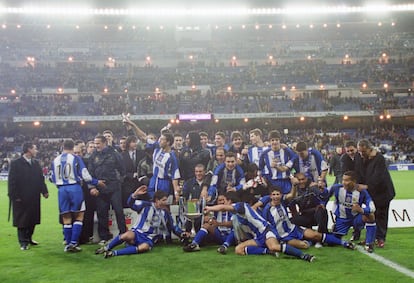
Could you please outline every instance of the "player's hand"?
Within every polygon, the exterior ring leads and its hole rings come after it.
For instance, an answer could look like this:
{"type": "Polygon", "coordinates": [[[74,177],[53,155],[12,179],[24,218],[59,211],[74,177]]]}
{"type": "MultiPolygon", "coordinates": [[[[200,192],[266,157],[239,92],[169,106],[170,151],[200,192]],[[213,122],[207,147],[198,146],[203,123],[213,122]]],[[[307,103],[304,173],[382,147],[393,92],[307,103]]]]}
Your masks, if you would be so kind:
{"type": "Polygon", "coordinates": [[[142,185],[136,189],[132,196],[135,198],[136,197],[139,195],[143,195],[143,194],[147,193],[147,187],[146,185],[142,185]]]}
{"type": "Polygon", "coordinates": [[[355,204],[355,202],[352,206],[352,212],[363,213],[363,210],[359,204],[355,204]]]}
{"type": "Polygon", "coordinates": [[[99,190],[95,188],[93,188],[90,190],[90,194],[95,197],[97,197],[99,194],[99,190]]]}
{"type": "Polygon", "coordinates": [[[106,187],[105,180],[98,180],[97,187],[104,188],[106,187]]]}
{"type": "Polygon", "coordinates": [[[48,193],[44,193],[43,196],[46,200],[49,196],[49,194],[48,193]]]}

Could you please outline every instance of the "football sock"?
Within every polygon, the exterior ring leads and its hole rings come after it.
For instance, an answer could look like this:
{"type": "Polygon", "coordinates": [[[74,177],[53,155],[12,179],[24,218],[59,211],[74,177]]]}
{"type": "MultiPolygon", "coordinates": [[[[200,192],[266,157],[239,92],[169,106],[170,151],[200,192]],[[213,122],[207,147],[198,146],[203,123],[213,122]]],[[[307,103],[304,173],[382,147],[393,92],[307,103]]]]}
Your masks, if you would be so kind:
{"type": "Polygon", "coordinates": [[[199,245],[207,234],[208,234],[208,232],[205,228],[201,228],[197,233],[195,236],[194,240],[193,238],[193,243],[197,244],[199,245]]]}
{"type": "Polygon", "coordinates": [[[302,251],[294,247],[287,244],[282,244],[281,247],[282,247],[282,251],[284,254],[291,255],[297,257],[301,257],[303,253],[302,251]]]}
{"type": "Polygon", "coordinates": [[[66,224],[64,225],[63,226],[63,232],[66,243],[66,244],[70,244],[71,243],[72,235],[72,224],[66,224]]]}
{"type": "Polygon", "coordinates": [[[72,234],[70,243],[75,245],[79,243],[78,242],[82,229],[83,223],[80,221],[75,221],[73,224],[72,230],[72,234]]]}
{"type": "Polygon", "coordinates": [[[222,244],[227,247],[228,247],[233,244],[234,244],[234,231],[231,231],[227,236],[224,243],[222,244]]]}
{"type": "MultiPolygon", "coordinates": [[[[116,236],[108,245],[108,250],[112,250],[114,247],[119,245],[123,243],[125,241],[121,240],[120,235],[116,236]]],[[[131,247],[135,248],[135,246],[133,246],[131,247]]]]}
{"type": "Polygon", "coordinates": [[[322,238],[322,242],[331,245],[342,245],[343,243],[344,242],[340,239],[331,234],[326,234],[324,233],[322,238]]]}
{"type": "Polygon", "coordinates": [[[376,233],[376,223],[366,223],[366,244],[370,244],[374,242],[376,233]]]}
{"type": "Polygon", "coordinates": [[[118,256],[125,255],[136,254],[138,253],[137,248],[136,246],[129,246],[120,250],[114,251],[113,252],[115,256],[118,256]]]}
{"type": "Polygon", "coordinates": [[[267,252],[267,248],[258,247],[254,246],[247,246],[245,249],[245,254],[248,255],[259,255],[266,254],[267,252]]]}

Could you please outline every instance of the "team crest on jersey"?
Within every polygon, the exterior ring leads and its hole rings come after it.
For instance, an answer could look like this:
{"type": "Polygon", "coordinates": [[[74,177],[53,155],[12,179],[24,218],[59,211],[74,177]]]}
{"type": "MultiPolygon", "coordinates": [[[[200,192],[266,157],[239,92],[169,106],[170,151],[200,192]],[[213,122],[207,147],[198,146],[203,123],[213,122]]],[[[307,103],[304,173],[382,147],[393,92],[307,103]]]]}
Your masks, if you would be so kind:
{"type": "Polygon", "coordinates": [[[185,157],[189,157],[189,152],[185,152],[183,156],[185,157]]]}
{"type": "Polygon", "coordinates": [[[98,163],[99,162],[99,158],[100,157],[96,156],[94,161],[96,162],[94,163],[98,163]]]}

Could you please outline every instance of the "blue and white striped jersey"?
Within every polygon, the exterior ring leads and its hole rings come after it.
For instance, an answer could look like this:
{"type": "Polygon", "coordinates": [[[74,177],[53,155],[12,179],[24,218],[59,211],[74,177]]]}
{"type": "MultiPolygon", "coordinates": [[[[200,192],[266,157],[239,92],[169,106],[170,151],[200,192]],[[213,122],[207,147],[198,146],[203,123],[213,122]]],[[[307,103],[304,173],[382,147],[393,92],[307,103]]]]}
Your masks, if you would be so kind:
{"type": "Polygon", "coordinates": [[[374,213],[376,209],[373,201],[367,190],[363,190],[359,191],[355,189],[351,191],[346,190],[342,184],[335,184],[326,190],[327,194],[326,199],[334,195],[335,198],[334,203],[334,209],[333,209],[335,216],[344,219],[351,219],[357,215],[357,212],[352,212],[352,208],[353,204],[359,204],[363,209],[365,214],[374,213]]]}
{"type": "Polygon", "coordinates": [[[294,230],[296,226],[289,220],[289,214],[286,207],[284,203],[285,201],[285,196],[282,197],[282,203],[276,206],[272,206],[272,204],[268,203],[263,210],[262,214],[265,219],[270,223],[273,228],[275,228],[278,234],[282,238],[287,237],[294,230]]]}
{"type": "Polygon", "coordinates": [[[285,179],[289,178],[290,170],[283,172],[279,171],[275,168],[271,167],[271,162],[275,159],[282,165],[286,166],[289,168],[293,168],[293,161],[296,156],[294,152],[290,148],[281,149],[277,151],[273,151],[270,147],[269,149],[264,150],[260,158],[259,165],[259,170],[261,170],[261,174],[267,178],[268,180],[272,180],[285,179]]]}
{"type": "MultiPolygon", "coordinates": [[[[214,216],[218,223],[219,222],[226,222],[231,221],[232,213],[227,211],[219,211],[214,213],[214,216]]],[[[233,228],[222,226],[218,226],[217,228],[222,232],[230,232],[232,229],[233,228]]]]}
{"type": "Polygon", "coordinates": [[[260,156],[261,156],[264,150],[268,149],[268,147],[262,147],[254,146],[250,146],[248,149],[248,159],[250,163],[254,163],[259,167],[260,156]]]}
{"type": "MultiPolygon", "coordinates": [[[[269,226],[269,223],[253,209],[250,205],[246,203],[239,202],[232,205],[235,210],[235,214],[233,214],[233,218],[237,218],[236,223],[242,227],[234,227],[234,229],[240,229],[247,233],[255,235],[257,237],[266,231],[269,226]]],[[[235,221],[232,222],[235,223],[235,221]]]]}
{"type": "Polygon", "coordinates": [[[58,186],[67,185],[80,184],[82,180],[83,180],[89,184],[96,185],[98,182],[98,180],[92,177],[88,171],[81,157],[74,155],[70,153],[62,153],[61,155],[57,156],[54,160],[51,165],[51,178],[52,182],[58,186]]]}
{"type": "Polygon", "coordinates": [[[155,148],[153,155],[153,177],[160,179],[171,180],[180,179],[179,165],[178,160],[174,151],[166,152],[159,148],[155,148]]]}
{"type": "Polygon", "coordinates": [[[319,151],[310,148],[308,151],[308,156],[306,159],[302,159],[297,155],[294,161],[294,168],[296,172],[304,173],[308,180],[315,182],[317,181],[322,172],[328,170],[328,165],[319,151]]]}

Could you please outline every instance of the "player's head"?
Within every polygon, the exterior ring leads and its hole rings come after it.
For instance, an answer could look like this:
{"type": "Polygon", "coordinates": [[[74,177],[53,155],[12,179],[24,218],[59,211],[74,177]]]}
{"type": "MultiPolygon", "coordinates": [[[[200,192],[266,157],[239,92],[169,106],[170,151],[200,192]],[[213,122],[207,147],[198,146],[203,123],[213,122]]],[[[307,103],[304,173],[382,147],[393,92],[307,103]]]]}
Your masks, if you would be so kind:
{"type": "Polygon", "coordinates": [[[233,131],[231,134],[231,140],[234,146],[237,148],[241,147],[241,146],[243,142],[243,137],[240,131],[233,131]]]}
{"type": "Polygon", "coordinates": [[[226,169],[231,170],[233,170],[236,166],[236,154],[233,152],[227,152],[225,156],[225,163],[226,169]]]}
{"type": "Polygon", "coordinates": [[[161,136],[159,142],[161,148],[171,147],[172,146],[174,142],[174,138],[172,134],[169,132],[164,132],[161,136]]]}
{"type": "Polygon", "coordinates": [[[63,144],[63,150],[65,150],[72,151],[74,148],[75,144],[73,140],[72,139],[68,139],[64,141],[63,144]]]}
{"type": "Polygon", "coordinates": [[[241,201],[239,196],[238,196],[237,192],[227,192],[226,191],[225,196],[228,202],[228,204],[240,202],[241,201]]]}
{"type": "Polygon", "coordinates": [[[231,200],[228,199],[226,195],[227,194],[220,194],[217,198],[217,204],[231,204],[231,200]]]}
{"type": "Polygon", "coordinates": [[[280,203],[281,200],[283,195],[281,188],[278,186],[271,185],[270,184],[269,189],[270,196],[272,203],[280,203]]]}
{"type": "Polygon", "coordinates": [[[296,150],[298,154],[301,159],[306,159],[308,156],[308,147],[306,143],[302,141],[299,141],[296,146],[296,150]]]}
{"type": "Polygon", "coordinates": [[[342,183],[345,189],[350,191],[354,189],[357,182],[357,175],[355,171],[346,171],[343,175],[342,183]]]}
{"type": "Polygon", "coordinates": [[[261,130],[257,128],[250,131],[249,134],[250,141],[252,145],[257,145],[258,143],[258,142],[262,141],[262,138],[263,134],[261,130]]]}
{"type": "Polygon", "coordinates": [[[214,142],[215,140],[215,144],[218,148],[218,146],[224,146],[226,141],[226,138],[224,132],[219,131],[215,133],[215,137],[214,142]]]}
{"type": "Polygon", "coordinates": [[[279,131],[275,130],[271,130],[268,135],[268,139],[272,148],[272,150],[279,150],[280,148],[280,140],[281,136],[279,131]]]}
{"type": "Polygon", "coordinates": [[[157,208],[164,207],[167,205],[167,193],[166,193],[163,191],[159,190],[155,192],[153,199],[154,203],[157,208]]]}

